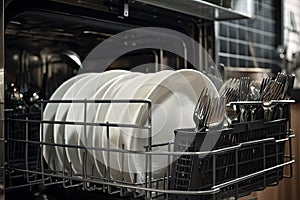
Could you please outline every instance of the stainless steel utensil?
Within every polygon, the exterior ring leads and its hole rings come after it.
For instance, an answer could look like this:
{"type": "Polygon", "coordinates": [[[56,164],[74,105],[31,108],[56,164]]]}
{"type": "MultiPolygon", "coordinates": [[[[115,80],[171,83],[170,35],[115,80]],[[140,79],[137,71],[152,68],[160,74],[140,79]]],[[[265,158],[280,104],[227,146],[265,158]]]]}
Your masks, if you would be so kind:
{"type": "Polygon", "coordinates": [[[194,112],[193,119],[196,126],[195,130],[197,131],[195,132],[200,132],[206,129],[207,127],[208,118],[210,114],[211,110],[211,98],[207,88],[205,88],[202,90],[197,103],[195,107],[194,112]]]}
{"type": "MultiPolygon", "coordinates": [[[[240,79],[239,90],[239,101],[248,101],[250,96],[250,77],[243,77],[240,79]]],[[[249,106],[245,105],[240,105],[240,122],[244,122],[248,121],[249,112],[249,106]]]]}
{"type": "Polygon", "coordinates": [[[228,88],[223,92],[225,93],[221,94],[221,98],[225,98],[226,107],[225,110],[225,117],[227,121],[228,125],[231,125],[233,121],[235,121],[237,120],[239,115],[239,111],[236,105],[227,105],[231,102],[234,102],[238,100],[238,93],[237,89],[233,88],[228,88]]]}
{"type": "Polygon", "coordinates": [[[236,78],[231,78],[229,79],[225,82],[224,83],[220,89],[219,92],[219,94],[223,94],[224,93],[226,89],[231,88],[238,88],[239,86],[239,82],[240,80],[236,78]]]}
{"type": "Polygon", "coordinates": [[[271,80],[266,86],[262,93],[260,97],[260,99],[263,103],[264,115],[265,120],[268,121],[272,120],[273,116],[273,108],[277,105],[275,104],[270,104],[270,101],[273,100],[279,100],[283,92],[284,88],[284,84],[281,83],[275,80],[271,80]]]}
{"type": "Polygon", "coordinates": [[[218,127],[223,124],[225,113],[225,97],[216,97],[212,99],[212,105],[210,114],[208,118],[208,127],[211,128],[218,127]]]}

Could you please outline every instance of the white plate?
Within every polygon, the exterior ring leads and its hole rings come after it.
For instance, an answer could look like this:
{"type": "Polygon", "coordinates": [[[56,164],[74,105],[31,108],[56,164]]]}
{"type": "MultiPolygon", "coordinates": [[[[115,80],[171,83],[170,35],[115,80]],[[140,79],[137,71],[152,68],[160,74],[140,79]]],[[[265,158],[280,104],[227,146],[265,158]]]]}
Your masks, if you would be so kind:
{"type": "MultiPolygon", "coordinates": [[[[128,71],[122,70],[113,70],[111,71],[107,71],[103,73],[100,73],[96,76],[91,78],[85,83],[81,87],[74,96],[73,99],[80,100],[86,99],[93,100],[92,96],[108,81],[120,75],[129,73],[128,71]]],[[[87,147],[86,138],[84,134],[84,125],[65,125],[65,136],[66,134],[65,143],[68,145],[74,145],[83,146],[87,147]],[[79,140],[82,143],[78,143],[79,140]]],[[[83,156],[85,152],[85,150],[78,148],[79,149],[72,148],[68,148],[66,151],[67,158],[73,163],[77,163],[76,165],[74,164],[73,167],[74,172],[78,174],[82,173],[83,160],[83,156]]],[[[66,119],[66,121],[73,122],[84,122],[85,115],[84,108],[84,103],[71,103],[66,119]]],[[[91,122],[91,120],[95,114],[91,108],[88,112],[88,108],[93,104],[88,103],[86,109],[87,109],[86,116],[86,122],[91,122]]],[[[87,175],[91,175],[92,171],[92,164],[90,162],[86,164],[87,175]]]]}
{"type": "MultiPolygon", "coordinates": [[[[103,164],[103,159],[98,162],[94,163],[94,156],[96,152],[97,151],[89,150],[88,159],[88,166],[93,166],[97,169],[93,170],[97,172],[100,176],[104,176],[105,171],[105,167],[103,164]]],[[[116,77],[106,82],[95,94],[92,98],[92,99],[99,100],[103,99],[103,96],[107,90],[115,81],[119,79],[120,78],[116,77]]],[[[89,114],[91,112],[95,114],[93,115],[87,115],[87,121],[92,122],[94,122],[95,117],[96,113],[95,112],[99,106],[103,104],[95,103],[97,104],[90,104],[87,109],[89,114]]],[[[93,136],[93,130],[94,126],[89,126],[85,127],[87,128],[86,132],[87,134],[86,143],[88,147],[94,147],[93,136]]],[[[78,144],[80,145],[85,142],[83,137],[82,139],[83,134],[78,140],[78,144]]],[[[83,160],[82,155],[83,154],[79,153],[79,158],[83,160]]]]}
{"type": "MultiPolygon", "coordinates": [[[[166,77],[159,82],[155,81],[150,82],[139,89],[136,93],[135,98],[151,99],[152,103],[152,144],[157,144],[174,141],[174,130],[178,128],[194,127],[194,123],[192,118],[195,104],[196,105],[201,90],[205,87],[209,88],[214,93],[214,97],[219,95],[215,87],[204,74],[194,70],[179,70],[166,77]]],[[[134,131],[122,135],[121,141],[131,150],[140,150],[145,151],[144,146],[148,145],[147,140],[148,136],[148,132],[135,129],[134,131]]],[[[138,173],[138,181],[144,181],[145,164],[145,155],[131,154],[128,162],[132,183],[134,179],[134,173],[138,173]]],[[[167,158],[166,156],[152,156],[152,168],[153,176],[157,178],[162,177],[165,172],[168,165],[167,158]]],[[[147,120],[147,111],[146,107],[130,106],[129,111],[131,114],[133,122],[137,124],[145,124],[147,120]]],[[[167,151],[167,147],[159,147],[157,148],[153,148],[152,151],[167,151]]]]}
{"type": "MultiPolygon", "coordinates": [[[[133,99],[135,94],[139,87],[141,87],[146,81],[151,80],[158,79],[168,75],[175,72],[171,71],[165,71],[167,70],[155,73],[144,74],[140,76],[134,78],[125,82],[118,92],[114,95],[113,99],[133,99]]],[[[106,121],[111,121],[116,123],[133,124],[130,118],[131,116],[126,115],[129,107],[129,103],[124,104],[120,104],[110,105],[109,109],[108,109],[106,117],[106,121]]],[[[125,181],[132,181],[129,174],[128,163],[128,154],[124,154],[122,158],[122,153],[117,153],[112,155],[111,156],[111,160],[116,160],[117,165],[111,165],[110,168],[115,168],[117,172],[113,178],[116,180],[121,180],[123,171],[123,177],[125,181]]],[[[119,135],[131,130],[133,128],[115,128],[110,131],[110,140],[114,142],[117,141],[117,143],[112,145],[116,145],[117,149],[122,149],[123,144],[120,140],[121,136],[119,135]]],[[[107,142],[107,139],[102,141],[107,142]]],[[[142,105],[141,103],[137,105],[142,105]]]]}
{"type": "MultiPolygon", "coordinates": [[[[63,166],[59,159],[55,150],[54,146],[49,145],[45,145],[44,147],[43,145],[43,155],[47,163],[52,170],[56,170],[61,171],[63,170],[63,166]]],[[[55,91],[52,95],[50,99],[51,100],[61,100],[61,99],[65,93],[74,83],[75,82],[88,75],[89,74],[82,74],[71,78],[66,81],[58,88],[55,91]]],[[[40,132],[40,140],[43,142],[50,143],[54,143],[53,132],[54,125],[52,124],[45,123],[44,125],[43,123],[43,132],[44,133],[40,132]]],[[[58,103],[48,103],[44,110],[43,115],[43,120],[52,121],[54,120],[56,112],[58,105],[58,103]]]]}
{"type": "MultiPolygon", "coordinates": [[[[62,100],[73,100],[73,98],[76,94],[76,93],[81,87],[86,82],[93,77],[97,76],[99,74],[95,73],[91,73],[83,77],[75,82],[74,83],[65,93],[62,98],[62,100]]],[[[65,134],[65,124],[55,124],[54,127],[54,142],[57,144],[65,144],[65,138],[69,137],[65,134]]],[[[68,169],[70,168],[69,163],[71,162],[72,166],[76,165],[78,163],[73,163],[72,160],[68,160],[66,154],[66,149],[68,148],[62,147],[57,146],[55,147],[58,159],[65,167],[64,171],[69,171],[68,169]]],[[[67,103],[59,103],[57,110],[56,109],[55,121],[58,121],[65,122],[67,115],[68,110],[71,104],[67,103]]]]}
{"type": "MultiPolygon", "coordinates": [[[[118,92],[114,95],[113,99],[132,99],[132,98],[135,93],[135,91],[139,85],[141,85],[151,74],[143,74],[141,75],[133,78],[123,82],[122,86],[121,87],[118,92]]],[[[107,121],[115,123],[121,123],[125,124],[126,122],[122,120],[125,111],[128,106],[128,103],[123,103],[121,104],[110,104],[105,119],[105,121],[107,121]]],[[[116,154],[112,154],[110,158],[111,160],[115,160],[116,165],[111,165],[110,167],[116,170],[115,177],[114,175],[114,180],[121,180],[122,174],[121,174],[123,170],[124,174],[125,181],[129,181],[128,167],[127,163],[125,162],[127,161],[123,162],[118,158],[122,155],[117,153],[116,154]]],[[[122,144],[119,144],[119,135],[120,129],[126,129],[124,128],[114,128],[110,130],[110,140],[117,143],[111,143],[112,146],[116,146],[118,149],[122,149],[122,144]]],[[[107,142],[106,138],[103,142],[107,142]]],[[[125,153],[124,156],[126,156],[125,153]]]]}
{"type": "MultiPolygon", "coordinates": [[[[123,83],[127,80],[129,80],[137,76],[142,75],[139,73],[130,73],[132,74],[127,74],[119,76],[118,79],[113,82],[107,89],[102,98],[105,99],[111,100],[114,96],[119,90],[123,83]]],[[[108,148],[107,144],[107,134],[106,127],[95,126],[94,128],[93,126],[93,146],[96,147],[108,148]]],[[[94,158],[94,163],[96,164],[97,170],[102,171],[101,166],[107,166],[107,159],[106,157],[108,153],[108,151],[104,151],[100,152],[99,151],[95,151],[93,152],[94,158]]],[[[102,104],[97,107],[96,115],[94,121],[96,123],[102,123],[107,122],[106,120],[106,116],[108,108],[109,108],[109,104],[102,104]]],[[[115,169],[111,169],[111,176],[114,177],[114,174],[118,173],[115,169]]],[[[111,149],[117,148],[115,147],[117,146],[113,145],[109,147],[111,149]]],[[[114,160],[110,160],[110,163],[116,164],[114,160]]],[[[109,152],[111,156],[116,153],[110,152],[109,152]]],[[[111,127],[110,126],[110,131],[115,128],[111,127]]],[[[112,141],[112,139],[109,140],[112,141]]]]}

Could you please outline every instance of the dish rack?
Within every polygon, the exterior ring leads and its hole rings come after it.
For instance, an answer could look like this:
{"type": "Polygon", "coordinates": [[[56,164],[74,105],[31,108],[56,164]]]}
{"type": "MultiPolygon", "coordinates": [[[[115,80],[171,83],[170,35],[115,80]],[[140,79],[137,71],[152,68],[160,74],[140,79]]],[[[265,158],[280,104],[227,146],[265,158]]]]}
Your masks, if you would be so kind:
{"type": "MultiPolygon", "coordinates": [[[[291,141],[294,136],[290,121],[290,104],[294,101],[288,100],[273,101],[272,103],[283,108],[284,113],[283,118],[270,121],[259,120],[241,123],[235,123],[228,127],[208,130],[204,132],[196,133],[194,128],[181,129],[175,130],[175,140],[161,144],[152,144],[151,107],[151,101],[145,100],[54,100],[45,101],[41,100],[38,105],[40,109],[36,112],[19,111],[18,113],[6,109],[6,138],[5,142],[6,148],[6,189],[10,189],[40,185],[47,186],[58,185],[64,188],[71,188],[78,187],[83,190],[90,191],[99,191],[99,193],[118,194],[122,197],[131,199],[182,199],[186,200],[201,199],[215,199],[238,198],[249,194],[254,191],[261,190],[269,186],[275,185],[284,178],[289,178],[293,176],[292,166],[294,159],[292,155],[292,145],[291,141]],[[51,103],[79,103],[84,104],[84,110],[89,103],[102,104],[116,104],[125,103],[146,105],[148,112],[148,121],[146,125],[113,123],[107,122],[92,123],[84,121],[75,123],[84,126],[104,126],[107,130],[107,138],[112,127],[140,129],[148,130],[148,144],[143,151],[133,151],[121,149],[116,149],[75,145],[58,144],[39,141],[43,130],[43,124],[72,124],[76,122],[62,121],[47,121],[43,119],[43,112],[46,105],[51,103]],[[111,171],[109,167],[109,155],[113,152],[119,152],[123,158],[125,154],[139,154],[145,156],[145,182],[138,182],[136,177],[133,182],[126,182],[123,173],[120,180],[113,180],[110,175],[111,171]],[[84,152],[81,174],[73,174],[72,169],[72,162],[68,162],[63,171],[55,170],[49,167],[43,156],[43,149],[47,146],[80,149],[84,152]],[[104,152],[108,155],[108,166],[106,166],[104,175],[100,177],[95,175],[95,166],[87,166],[86,161],[89,150],[104,152]],[[170,162],[161,178],[153,178],[151,158],[158,155],[163,156],[170,162]],[[169,151],[159,152],[152,151],[152,147],[166,146],[169,151]],[[214,144],[212,150],[205,147],[209,142],[214,144]],[[87,167],[91,167],[92,174],[87,174],[87,167]]],[[[251,102],[234,102],[238,104],[251,104],[251,102]]],[[[262,104],[262,102],[255,102],[254,104],[262,104]]],[[[124,169],[124,162],[121,167],[124,169]]]]}

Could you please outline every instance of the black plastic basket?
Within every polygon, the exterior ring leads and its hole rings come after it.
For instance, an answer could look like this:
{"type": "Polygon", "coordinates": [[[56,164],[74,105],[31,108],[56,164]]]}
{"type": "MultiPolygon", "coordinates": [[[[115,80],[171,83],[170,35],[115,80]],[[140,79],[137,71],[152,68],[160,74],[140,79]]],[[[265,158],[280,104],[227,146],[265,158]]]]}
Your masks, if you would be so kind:
{"type": "MultiPolygon", "coordinates": [[[[286,137],[287,129],[287,119],[281,119],[269,122],[259,121],[235,124],[230,128],[206,132],[196,133],[194,129],[179,129],[175,131],[175,140],[174,151],[181,152],[200,152],[214,150],[221,150],[217,153],[213,154],[210,153],[205,156],[187,155],[182,155],[176,159],[172,167],[170,188],[174,190],[193,191],[208,190],[216,186],[253,173],[282,164],[284,161],[284,142],[275,142],[286,137]],[[240,147],[232,150],[224,150],[230,147],[240,145],[240,147]],[[214,145],[213,149],[209,149],[210,145],[214,145]]],[[[218,194],[201,196],[190,196],[170,195],[170,199],[183,199],[187,200],[196,199],[221,199],[228,197],[235,196],[235,194],[245,195],[252,191],[261,189],[282,179],[283,177],[283,168],[281,167],[247,179],[234,184],[223,186],[218,194]]]]}

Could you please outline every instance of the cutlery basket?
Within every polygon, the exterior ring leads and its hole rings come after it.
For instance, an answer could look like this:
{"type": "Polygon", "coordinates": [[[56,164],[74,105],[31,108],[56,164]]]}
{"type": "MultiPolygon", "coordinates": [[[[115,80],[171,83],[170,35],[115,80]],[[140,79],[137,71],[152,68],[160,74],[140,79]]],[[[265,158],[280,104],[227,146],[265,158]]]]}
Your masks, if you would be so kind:
{"type": "MultiPolygon", "coordinates": [[[[283,178],[283,167],[279,166],[284,163],[285,140],[287,137],[287,119],[279,119],[269,122],[257,121],[235,124],[229,128],[204,132],[195,132],[195,128],[187,129],[179,129],[175,131],[175,143],[174,150],[177,152],[202,152],[205,154],[193,155],[185,155],[179,156],[173,164],[171,175],[170,189],[188,191],[196,191],[207,190],[219,187],[222,191],[214,195],[194,196],[184,196],[185,200],[200,199],[221,199],[239,194],[241,196],[247,194],[247,192],[262,189],[269,185],[277,182],[283,178]],[[249,176],[258,172],[262,172],[256,176],[249,176]],[[211,145],[213,147],[212,151],[208,151],[211,145]]],[[[183,199],[180,195],[171,195],[170,199],[183,199]]]]}

